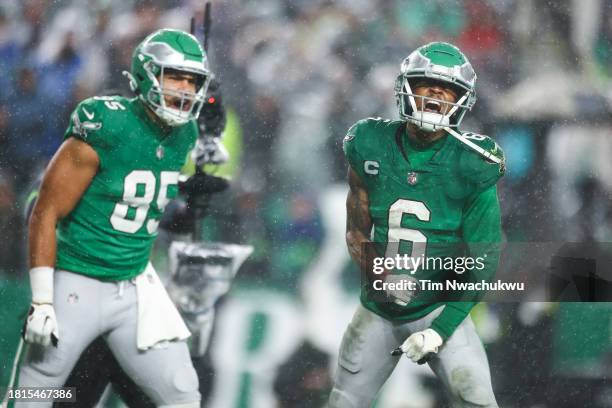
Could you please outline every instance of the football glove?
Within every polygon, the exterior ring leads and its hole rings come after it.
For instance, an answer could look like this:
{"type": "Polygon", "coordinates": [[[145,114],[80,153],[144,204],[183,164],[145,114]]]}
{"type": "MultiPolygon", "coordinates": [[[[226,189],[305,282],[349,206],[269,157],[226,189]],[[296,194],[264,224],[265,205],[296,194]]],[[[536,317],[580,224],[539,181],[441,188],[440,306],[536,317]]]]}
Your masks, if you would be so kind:
{"type": "Polygon", "coordinates": [[[30,307],[29,313],[25,323],[24,332],[24,340],[30,343],[41,345],[45,347],[49,345],[50,343],[57,347],[59,336],[58,326],[53,304],[33,304],[30,307]]]}
{"type": "Polygon", "coordinates": [[[396,289],[389,289],[387,285],[386,293],[387,297],[396,304],[403,307],[408,305],[416,295],[418,286],[418,281],[413,276],[406,274],[388,274],[384,279],[384,283],[394,285],[400,287],[396,289]],[[410,288],[406,287],[409,282],[412,282],[410,288]]]}
{"type": "Polygon", "coordinates": [[[414,362],[420,364],[426,363],[434,354],[438,352],[439,348],[443,344],[443,340],[439,334],[433,329],[426,329],[426,330],[414,333],[406,339],[403,344],[392,352],[393,355],[397,355],[403,353],[414,362]]]}
{"type": "Polygon", "coordinates": [[[53,291],[54,271],[53,267],[43,266],[32,268],[29,273],[32,296],[32,302],[28,316],[24,324],[23,333],[24,340],[30,343],[47,346],[51,343],[56,346],[59,339],[59,333],[56,315],[53,306],[53,291]]]}

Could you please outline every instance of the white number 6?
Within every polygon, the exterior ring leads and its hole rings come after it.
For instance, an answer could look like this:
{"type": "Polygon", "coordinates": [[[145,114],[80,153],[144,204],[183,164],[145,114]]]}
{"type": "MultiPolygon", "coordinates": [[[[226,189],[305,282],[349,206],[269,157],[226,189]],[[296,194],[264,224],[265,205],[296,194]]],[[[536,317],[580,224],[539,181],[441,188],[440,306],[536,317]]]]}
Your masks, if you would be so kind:
{"type": "Polygon", "coordinates": [[[430,221],[430,211],[423,202],[403,199],[399,199],[391,205],[389,209],[387,247],[385,257],[394,257],[398,252],[400,241],[407,241],[413,243],[411,257],[414,259],[425,256],[425,252],[427,237],[421,232],[417,230],[402,227],[401,222],[404,214],[410,214],[415,216],[418,220],[427,222],[430,221]]]}

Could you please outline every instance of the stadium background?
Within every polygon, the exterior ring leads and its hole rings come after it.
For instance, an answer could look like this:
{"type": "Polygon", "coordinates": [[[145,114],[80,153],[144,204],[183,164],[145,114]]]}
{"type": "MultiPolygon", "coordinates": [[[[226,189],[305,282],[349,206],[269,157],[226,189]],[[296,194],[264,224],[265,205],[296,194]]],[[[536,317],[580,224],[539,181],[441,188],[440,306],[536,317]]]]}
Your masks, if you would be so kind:
{"type": "MultiPolygon", "coordinates": [[[[233,154],[232,162],[214,171],[234,178],[231,191],[215,197],[204,229],[205,239],[253,244],[255,251],[239,273],[231,293],[219,305],[214,336],[207,361],[208,407],[320,407],[328,394],[341,335],[357,303],[358,274],[349,261],[343,238],[346,165],[339,144],[350,124],[366,116],[397,117],[392,88],[401,60],[416,47],[431,40],[448,40],[459,46],[469,57],[479,77],[477,87],[478,101],[463,128],[493,136],[506,151],[508,172],[500,187],[505,235],[512,241],[610,241],[612,176],[612,3],[604,0],[467,0],[463,1],[377,0],[231,0],[214,2],[210,57],[212,68],[220,80],[229,115],[225,143],[233,154]]],[[[0,5],[0,317],[0,391],[4,391],[28,302],[22,210],[30,182],[35,179],[60,143],[70,112],[79,100],[109,89],[128,89],[121,71],[127,69],[134,44],[158,27],[186,28],[194,12],[202,19],[201,1],[59,0],[1,0],[0,5]]],[[[472,313],[488,350],[495,389],[502,407],[612,407],[612,306],[608,304],[565,304],[481,304],[472,313]]],[[[403,360],[386,386],[378,407],[431,408],[443,398],[430,371],[403,360]]],[[[159,272],[166,270],[163,236],[154,255],[159,272]]]]}

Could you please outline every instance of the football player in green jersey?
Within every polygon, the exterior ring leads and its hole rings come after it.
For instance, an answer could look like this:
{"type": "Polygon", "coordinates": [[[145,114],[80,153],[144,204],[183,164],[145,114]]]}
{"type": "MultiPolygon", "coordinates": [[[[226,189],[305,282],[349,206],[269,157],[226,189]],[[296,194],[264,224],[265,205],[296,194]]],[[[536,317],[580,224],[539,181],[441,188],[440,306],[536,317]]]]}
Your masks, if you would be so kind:
{"type": "Polygon", "coordinates": [[[179,172],[195,143],[198,133],[196,123],[210,78],[206,54],[194,36],[178,30],[163,29],[155,32],[138,45],[133,54],[131,72],[126,74],[137,97],[130,99],[119,97],[94,97],[81,102],[74,111],[62,145],[47,168],[31,218],[29,230],[29,251],[32,304],[24,329],[24,338],[29,344],[19,376],[19,387],[61,387],[84,349],[97,337],[103,337],[124,370],[148,395],[157,406],[199,407],[198,380],[184,339],[190,334],[149,263],[151,248],[157,234],[158,223],[165,206],[176,195],[179,172]]]}
{"type": "Polygon", "coordinates": [[[505,171],[503,154],[495,142],[486,136],[460,132],[459,126],[465,114],[474,105],[476,75],[469,61],[459,49],[449,43],[435,42],[418,48],[403,61],[395,90],[401,121],[368,119],[357,122],[349,131],[342,144],[349,163],[346,240],[351,257],[360,267],[365,278],[362,286],[361,303],[343,337],[334,387],[328,405],[337,408],[369,407],[404,352],[413,362],[427,362],[445,386],[454,407],[498,407],[492,389],[487,357],[469,316],[470,309],[484,296],[479,291],[427,292],[422,281],[443,283],[448,281],[475,282],[491,280],[497,267],[501,232],[496,183],[505,171]],[[373,258],[393,258],[399,254],[409,255],[413,263],[408,271],[397,265],[374,271],[373,258]],[[479,265],[466,271],[457,264],[449,269],[434,262],[430,268],[413,262],[441,259],[455,260],[473,258],[479,265]]]}

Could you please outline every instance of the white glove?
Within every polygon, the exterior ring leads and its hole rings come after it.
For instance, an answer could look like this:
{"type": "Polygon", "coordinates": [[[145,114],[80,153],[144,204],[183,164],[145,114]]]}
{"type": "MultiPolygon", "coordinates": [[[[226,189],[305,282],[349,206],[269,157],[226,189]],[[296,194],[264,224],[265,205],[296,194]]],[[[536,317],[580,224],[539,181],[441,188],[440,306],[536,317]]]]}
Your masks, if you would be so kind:
{"type": "Polygon", "coordinates": [[[35,267],[30,270],[30,283],[32,291],[32,302],[29,313],[24,326],[24,338],[26,342],[48,346],[51,342],[56,346],[59,339],[59,333],[56,315],[53,306],[53,285],[54,269],[51,267],[35,267]]]}
{"type": "Polygon", "coordinates": [[[56,347],[59,337],[57,321],[54,309],[52,304],[41,304],[43,305],[32,304],[26,321],[24,333],[24,340],[30,343],[41,345],[45,347],[52,343],[56,347]]]}
{"type": "Polygon", "coordinates": [[[437,353],[439,348],[443,344],[443,340],[439,334],[433,329],[427,329],[413,334],[398,348],[409,358],[414,362],[421,364],[425,363],[431,357],[430,353],[437,353]]]}
{"type": "Polygon", "coordinates": [[[387,285],[386,294],[395,304],[401,306],[407,306],[417,294],[418,288],[418,280],[412,276],[407,274],[390,274],[385,277],[384,283],[394,285],[398,288],[390,289],[387,285]]]}

